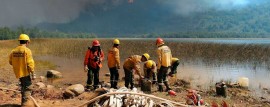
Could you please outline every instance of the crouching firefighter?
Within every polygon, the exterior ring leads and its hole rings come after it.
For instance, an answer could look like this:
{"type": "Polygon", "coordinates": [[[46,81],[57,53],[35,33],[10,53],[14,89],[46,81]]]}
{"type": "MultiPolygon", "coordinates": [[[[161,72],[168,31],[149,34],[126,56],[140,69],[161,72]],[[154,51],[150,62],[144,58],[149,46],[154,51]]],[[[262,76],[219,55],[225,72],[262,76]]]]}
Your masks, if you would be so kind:
{"type": "Polygon", "coordinates": [[[157,75],[156,63],[152,60],[148,60],[144,65],[144,79],[142,81],[141,86],[141,90],[144,91],[151,92],[152,88],[152,84],[156,84],[157,83],[157,79],[156,75],[157,77],[156,73],[157,75]]]}
{"type": "Polygon", "coordinates": [[[135,72],[138,76],[139,74],[140,79],[144,79],[143,78],[140,72],[140,63],[143,62],[147,61],[150,57],[150,55],[146,53],[140,56],[141,55],[135,55],[131,56],[125,60],[123,67],[124,68],[125,76],[125,87],[129,88],[129,84],[131,85],[130,89],[133,89],[134,87],[134,74],[135,72]]]}
{"type": "Polygon", "coordinates": [[[100,47],[100,44],[98,40],[94,40],[92,43],[92,47],[91,48],[89,47],[86,53],[84,61],[84,69],[86,73],[87,71],[87,76],[88,76],[87,80],[87,84],[86,88],[88,91],[92,87],[92,83],[94,80],[94,89],[98,88],[99,80],[99,71],[102,66],[102,62],[104,58],[104,54],[100,47]]]}
{"type": "Polygon", "coordinates": [[[116,38],[113,42],[113,46],[110,50],[109,48],[108,57],[108,65],[110,72],[110,78],[111,88],[113,88],[117,89],[117,85],[119,78],[118,68],[119,70],[120,68],[120,62],[119,47],[120,41],[117,39],[116,38]]]}
{"type": "Polygon", "coordinates": [[[168,75],[172,77],[173,77],[173,75],[177,73],[177,68],[180,62],[178,58],[173,57],[171,63],[171,67],[170,68],[171,70],[168,75]]]}
{"type": "Polygon", "coordinates": [[[21,34],[18,39],[20,43],[21,44],[14,49],[13,49],[10,55],[9,56],[9,64],[13,66],[13,70],[15,74],[16,78],[19,78],[21,86],[21,107],[30,106],[29,103],[30,105],[31,88],[32,80],[36,78],[34,72],[34,66],[35,66],[31,51],[27,46],[29,45],[30,41],[29,36],[25,34],[21,34]]]}

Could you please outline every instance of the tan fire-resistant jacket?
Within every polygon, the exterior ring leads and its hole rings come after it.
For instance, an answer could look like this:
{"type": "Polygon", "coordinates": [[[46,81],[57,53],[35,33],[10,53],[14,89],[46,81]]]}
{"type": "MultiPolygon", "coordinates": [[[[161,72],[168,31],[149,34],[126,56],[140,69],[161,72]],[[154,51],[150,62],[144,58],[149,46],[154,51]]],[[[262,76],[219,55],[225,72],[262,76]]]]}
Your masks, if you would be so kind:
{"type": "Polygon", "coordinates": [[[157,71],[156,63],[152,60],[148,60],[148,61],[152,61],[153,64],[151,68],[148,68],[146,66],[146,62],[144,65],[144,77],[151,77],[149,79],[153,80],[152,76],[153,77],[154,74],[156,77],[157,71]],[[147,70],[151,69],[150,70],[152,71],[148,73],[147,74],[147,70]]]}
{"type": "Polygon", "coordinates": [[[120,67],[120,60],[119,49],[115,47],[113,47],[109,50],[108,55],[108,67],[111,68],[116,67],[120,67]]]}
{"type": "Polygon", "coordinates": [[[172,55],[171,52],[170,48],[167,46],[163,45],[159,47],[158,47],[157,51],[158,59],[157,69],[160,69],[161,66],[167,67],[171,66],[172,55]]]}
{"type": "Polygon", "coordinates": [[[138,55],[135,55],[131,56],[125,60],[123,67],[128,70],[135,70],[135,74],[136,73],[140,76],[141,76],[140,73],[140,65],[142,56],[138,55]]]}
{"type": "Polygon", "coordinates": [[[12,64],[14,72],[16,76],[16,78],[19,78],[27,76],[34,72],[34,68],[35,66],[31,51],[30,49],[25,46],[21,46],[21,45],[12,50],[11,54],[9,56],[9,62],[11,66],[12,64]]]}

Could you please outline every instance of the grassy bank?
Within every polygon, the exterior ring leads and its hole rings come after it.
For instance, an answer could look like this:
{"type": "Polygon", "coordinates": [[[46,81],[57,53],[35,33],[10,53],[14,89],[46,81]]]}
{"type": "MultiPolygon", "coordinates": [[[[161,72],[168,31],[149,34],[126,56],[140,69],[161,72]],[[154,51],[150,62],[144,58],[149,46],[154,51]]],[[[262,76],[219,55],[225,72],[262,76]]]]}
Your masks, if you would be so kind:
{"type": "MultiPolygon", "coordinates": [[[[190,61],[196,59],[201,59],[207,63],[212,62],[218,63],[219,62],[249,62],[260,63],[264,62],[269,63],[270,51],[270,46],[264,45],[242,44],[227,44],[205,43],[174,42],[165,43],[171,48],[174,57],[182,58],[182,61],[190,61]]],[[[88,46],[91,46],[92,39],[33,39],[29,47],[32,51],[34,56],[37,55],[51,55],[70,58],[76,58],[83,59],[88,46]]],[[[156,59],[156,48],[154,40],[142,40],[125,39],[121,40],[120,51],[121,59],[125,59],[131,55],[138,54],[140,55],[147,52],[151,55],[152,59],[156,59]]],[[[7,55],[10,50],[18,45],[17,40],[8,41],[0,41],[0,47],[1,51],[4,51],[2,55],[7,55]]],[[[112,39],[99,39],[103,50],[106,56],[108,50],[112,45],[112,39]]]]}

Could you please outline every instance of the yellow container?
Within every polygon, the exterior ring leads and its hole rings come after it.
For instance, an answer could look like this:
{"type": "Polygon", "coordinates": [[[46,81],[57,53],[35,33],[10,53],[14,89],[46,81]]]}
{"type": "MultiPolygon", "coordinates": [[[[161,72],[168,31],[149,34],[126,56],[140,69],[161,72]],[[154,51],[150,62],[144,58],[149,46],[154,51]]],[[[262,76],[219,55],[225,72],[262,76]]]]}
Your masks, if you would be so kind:
{"type": "Polygon", "coordinates": [[[246,77],[240,77],[238,80],[239,85],[243,87],[248,88],[249,84],[249,79],[246,77]]]}

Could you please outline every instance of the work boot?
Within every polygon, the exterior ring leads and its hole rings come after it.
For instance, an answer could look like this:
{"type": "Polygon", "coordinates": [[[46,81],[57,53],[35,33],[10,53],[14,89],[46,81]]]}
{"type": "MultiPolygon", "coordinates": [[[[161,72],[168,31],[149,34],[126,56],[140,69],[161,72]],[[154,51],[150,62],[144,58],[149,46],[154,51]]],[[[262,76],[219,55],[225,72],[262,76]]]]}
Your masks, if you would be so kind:
{"type": "Polygon", "coordinates": [[[158,91],[163,92],[163,88],[162,85],[159,85],[158,87],[158,91]]]}
{"type": "Polygon", "coordinates": [[[113,81],[109,82],[111,83],[111,88],[114,88],[114,84],[115,85],[113,81]]]}
{"type": "Polygon", "coordinates": [[[113,88],[117,89],[117,82],[114,82],[114,87],[113,88]]]}
{"type": "Polygon", "coordinates": [[[166,91],[172,90],[171,89],[169,86],[168,82],[164,82],[164,84],[166,87],[166,91]]]}

